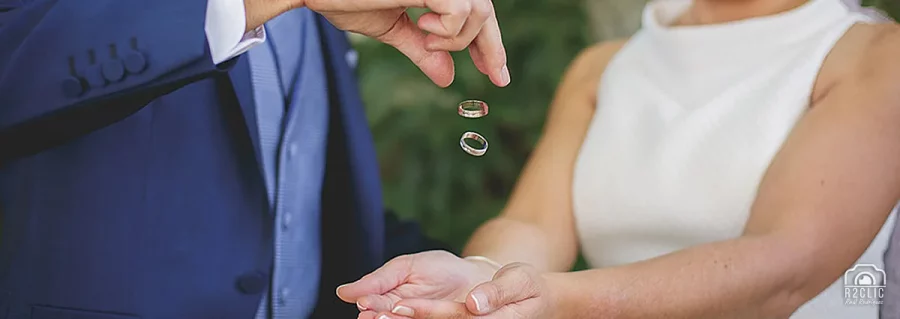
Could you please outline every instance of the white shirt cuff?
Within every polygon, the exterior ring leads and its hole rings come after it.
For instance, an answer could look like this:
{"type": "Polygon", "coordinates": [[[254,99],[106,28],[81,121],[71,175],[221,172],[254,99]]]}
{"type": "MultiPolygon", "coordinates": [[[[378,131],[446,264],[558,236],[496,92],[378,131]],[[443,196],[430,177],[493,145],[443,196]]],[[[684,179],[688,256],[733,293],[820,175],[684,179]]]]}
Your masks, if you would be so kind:
{"type": "Polygon", "coordinates": [[[242,54],[254,46],[266,41],[266,33],[263,25],[245,34],[246,22],[246,13],[243,0],[208,0],[205,25],[205,30],[212,59],[214,64],[220,64],[242,54]]]}

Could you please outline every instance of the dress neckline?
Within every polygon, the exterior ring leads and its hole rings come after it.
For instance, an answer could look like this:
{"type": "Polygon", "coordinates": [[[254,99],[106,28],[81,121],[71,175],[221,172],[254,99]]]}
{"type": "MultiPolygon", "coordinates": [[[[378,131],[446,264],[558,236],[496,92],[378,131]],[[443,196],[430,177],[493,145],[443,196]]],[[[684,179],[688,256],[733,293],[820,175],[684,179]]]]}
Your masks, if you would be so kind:
{"type": "Polygon", "coordinates": [[[652,0],[645,8],[643,12],[641,33],[649,39],[654,48],[654,54],[664,54],[675,60],[682,67],[699,67],[712,61],[723,63],[730,61],[739,61],[749,56],[764,56],[781,52],[787,45],[808,39],[813,35],[830,28],[838,21],[846,17],[853,12],[840,0],[811,0],[793,9],[776,14],[714,24],[675,26],[671,24],[690,8],[693,0],[652,0]]]}

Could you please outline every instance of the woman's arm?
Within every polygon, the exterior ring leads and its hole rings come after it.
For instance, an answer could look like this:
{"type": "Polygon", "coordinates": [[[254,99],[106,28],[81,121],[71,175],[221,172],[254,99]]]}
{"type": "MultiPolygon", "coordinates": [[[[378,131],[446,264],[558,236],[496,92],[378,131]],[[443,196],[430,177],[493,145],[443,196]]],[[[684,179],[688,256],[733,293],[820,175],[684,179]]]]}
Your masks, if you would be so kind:
{"type": "Polygon", "coordinates": [[[562,80],[550,109],[544,131],[513,192],[507,206],[500,216],[486,223],[475,232],[464,251],[464,255],[478,255],[488,257],[501,263],[526,262],[546,271],[566,271],[571,268],[577,256],[577,241],[572,210],[572,176],[576,159],[593,114],[598,83],[607,63],[624,42],[601,43],[584,51],[573,61],[562,80]]]}
{"type": "Polygon", "coordinates": [[[891,30],[867,48],[853,71],[835,84],[799,122],[763,178],[743,236],[737,239],[702,245],[631,265],[565,274],[547,274],[546,278],[561,305],[561,318],[785,318],[832,283],[859,258],[876,235],[900,196],[900,64],[895,58],[900,55],[900,32],[891,30]]]}

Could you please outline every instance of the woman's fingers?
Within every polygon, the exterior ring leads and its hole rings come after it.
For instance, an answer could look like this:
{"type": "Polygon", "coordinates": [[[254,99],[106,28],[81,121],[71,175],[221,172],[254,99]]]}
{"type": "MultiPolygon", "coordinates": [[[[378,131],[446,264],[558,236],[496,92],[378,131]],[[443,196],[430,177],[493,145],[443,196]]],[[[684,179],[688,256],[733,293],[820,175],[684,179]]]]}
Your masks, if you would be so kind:
{"type": "Polygon", "coordinates": [[[360,298],[357,302],[357,307],[362,311],[367,311],[384,312],[389,311],[394,308],[394,303],[398,301],[400,298],[395,299],[390,296],[391,294],[386,295],[373,295],[367,296],[360,298]]]}
{"type": "Polygon", "coordinates": [[[476,286],[468,295],[466,301],[466,305],[468,310],[475,314],[484,315],[489,314],[507,305],[522,301],[537,296],[539,292],[539,288],[535,276],[538,276],[537,272],[523,264],[518,263],[514,263],[505,266],[496,273],[493,280],[476,286]]]}
{"type": "Polygon", "coordinates": [[[424,299],[406,299],[399,302],[391,312],[383,312],[378,314],[374,319],[531,319],[537,317],[527,311],[517,310],[511,307],[507,307],[501,308],[491,314],[479,315],[469,312],[464,304],[451,301],[434,300],[424,299]]]}
{"type": "Polygon", "coordinates": [[[376,319],[378,315],[378,313],[374,311],[363,311],[358,315],[357,319],[376,319]]]}
{"type": "Polygon", "coordinates": [[[409,272],[411,260],[408,256],[402,256],[390,260],[381,267],[363,277],[355,282],[342,285],[336,288],[336,292],[337,296],[344,301],[350,303],[357,303],[361,298],[373,295],[379,295],[384,294],[396,288],[406,282],[409,272]]]}
{"type": "Polygon", "coordinates": [[[379,319],[473,319],[477,317],[469,312],[464,304],[452,301],[421,299],[404,299],[396,304],[392,312],[379,314],[379,316],[384,316],[387,318],[375,317],[379,319]]]}

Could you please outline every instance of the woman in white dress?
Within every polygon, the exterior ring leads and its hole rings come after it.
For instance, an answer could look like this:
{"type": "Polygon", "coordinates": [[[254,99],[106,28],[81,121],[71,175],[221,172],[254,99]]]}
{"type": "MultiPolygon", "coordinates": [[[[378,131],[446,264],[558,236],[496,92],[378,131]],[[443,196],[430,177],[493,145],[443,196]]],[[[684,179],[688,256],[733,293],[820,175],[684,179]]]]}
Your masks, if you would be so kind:
{"type": "Polygon", "coordinates": [[[642,29],[629,40],[597,44],[575,59],[560,86],[541,138],[503,213],[478,229],[466,248],[467,258],[432,252],[398,258],[359,281],[339,288],[339,297],[360,307],[360,318],[749,318],[858,319],[877,318],[884,277],[883,256],[894,221],[892,210],[900,198],[900,26],[882,22],[839,0],[656,0],[645,8],[642,29]],[[593,269],[569,273],[580,248],[593,269]],[[867,268],[872,276],[856,276],[867,268]],[[850,281],[845,288],[845,271],[850,281]]]}

